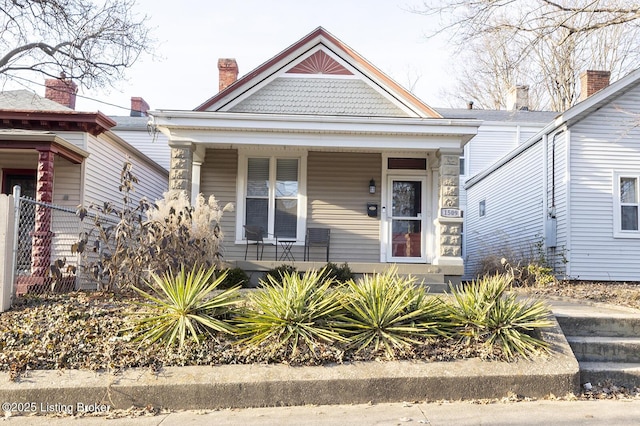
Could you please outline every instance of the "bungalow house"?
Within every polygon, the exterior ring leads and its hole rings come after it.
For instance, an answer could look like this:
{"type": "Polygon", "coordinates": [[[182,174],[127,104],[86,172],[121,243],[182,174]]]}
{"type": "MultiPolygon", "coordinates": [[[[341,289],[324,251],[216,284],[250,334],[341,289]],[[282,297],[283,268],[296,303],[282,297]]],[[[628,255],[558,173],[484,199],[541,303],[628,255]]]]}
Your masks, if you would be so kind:
{"type": "Polygon", "coordinates": [[[459,206],[459,159],[465,144],[477,133],[478,119],[446,118],[408,92],[336,37],[319,27],[238,80],[236,60],[220,59],[218,65],[220,72],[219,91],[192,111],[159,110],[150,112],[156,128],[166,136],[171,150],[169,188],[193,194],[215,195],[222,204],[232,202],[236,212],[227,213],[223,221],[225,259],[247,270],[259,270],[281,264],[283,254],[301,270],[322,266],[328,260],[335,263],[347,262],[354,272],[372,272],[396,263],[401,270],[422,276],[427,282],[440,283],[459,280],[464,270],[460,243],[461,221],[459,206]],[[305,249],[309,228],[329,230],[329,247],[305,249]],[[245,233],[245,225],[260,230],[264,251],[247,250],[255,235],[245,233]]]}
{"type": "Polygon", "coordinates": [[[467,181],[467,271],[470,275],[477,270],[487,255],[526,257],[544,257],[558,273],[572,279],[614,281],[640,281],[640,228],[638,210],[640,206],[640,128],[637,123],[640,112],[640,70],[636,70],[608,86],[609,73],[600,71],[586,71],[581,78],[582,101],[550,122],[536,135],[488,168],[467,181]]]}
{"type": "MultiPolygon", "coordinates": [[[[168,172],[111,130],[117,123],[100,112],[79,112],[74,110],[76,87],[74,83],[63,79],[46,80],[46,94],[44,98],[26,90],[0,92],[0,173],[2,194],[11,194],[15,185],[20,185],[22,195],[35,199],[38,203],[55,204],[74,212],[79,205],[88,206],[92,203],[111,202],[119,206],[123,197],[119,191],[120,175],[124,162],[130,161],[139,180],[134,196],[134,201],[144,196],[152,200],[161,198],[167,187],[168,172]]],[[[53,259],[65,257],[69,263],[75,257],[69,251],[71,245],[69,241],[78,238],[78,224],[73,229],[62,231],[62,213],[52,213],[39,204],[29,220],[29,229],[20,237],[27,259],[20,272],[18,292],[28,291],[30,286],[44,284],[49,276],[49,268],[53,259]],[[68,241],[60,242],[65,236],[68,241]]]]}

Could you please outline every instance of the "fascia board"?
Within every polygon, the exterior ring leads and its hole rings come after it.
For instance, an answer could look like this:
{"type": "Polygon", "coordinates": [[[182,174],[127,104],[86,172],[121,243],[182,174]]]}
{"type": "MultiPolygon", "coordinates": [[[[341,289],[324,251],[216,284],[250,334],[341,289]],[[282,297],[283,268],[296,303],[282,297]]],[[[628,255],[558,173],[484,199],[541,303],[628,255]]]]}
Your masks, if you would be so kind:
{"type": "Polygon", "coordinates": [[[280,115],[177,111],[152,111],[148,114],[153,116],[154,125],[159,128],[224,129],[243,131],[254,131],[258,130],[271,131],[361,133],[390,133],[432,135],[436,134],[470,136],[477,134],[477,128],[481,125],[481,120],[457,119],[368,117],[313,116],[305,115],[280,115]]]}

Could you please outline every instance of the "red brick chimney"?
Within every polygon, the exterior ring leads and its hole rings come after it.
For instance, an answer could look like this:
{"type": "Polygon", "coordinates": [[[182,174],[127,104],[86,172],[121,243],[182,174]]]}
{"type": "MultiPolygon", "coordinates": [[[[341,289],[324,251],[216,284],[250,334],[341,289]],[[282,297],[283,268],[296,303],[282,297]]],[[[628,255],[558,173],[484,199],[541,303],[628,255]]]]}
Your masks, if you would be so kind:
{"type": "Polygon", "coordinates": [[[45,79],[45,98],[56,102],[62,105],[75,110],[77,86],[73,81],[67,79],[63,72],[59,79],[45,79]]]}
{"type": "Polygon", "coordinates": [[[137,117],[148,116],[148,110],[150,109],[149,105],[143,98],[139,97],[131,97],[131,104],[130,117],[137,117]]]}
{"type": "Polygon", "coordinates": [[[610,82],[610,72],[608,71],[587,70],[580,75],[580,80],[581,88],[579,101],[582,101],[599,91],[607,87],[610,82]]]}
{"type": "Polygon", "coordinates": [[[219,80],[219,91],[223,90],[232,84],[237,80],[238,74],[238,66],[235,59],[231,58],[218,58],[219,80]]]}

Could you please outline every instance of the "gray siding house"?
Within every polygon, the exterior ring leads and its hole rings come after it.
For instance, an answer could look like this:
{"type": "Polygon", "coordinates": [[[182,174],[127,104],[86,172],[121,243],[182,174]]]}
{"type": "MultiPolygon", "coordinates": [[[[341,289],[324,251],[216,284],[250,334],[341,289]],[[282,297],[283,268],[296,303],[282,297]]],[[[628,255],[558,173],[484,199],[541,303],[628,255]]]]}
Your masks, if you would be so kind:
{"type": "Polygon", "coordinates": [[[216,196],[220,202],[235,204],[235,212],[226,214],[223,225],[225,236],[225,259],[249,270],[270,267],[282,263],[275,252],[281,238],[289,239],[294,262],[300,270],[326,263],[324,251],[314,253],[305,263],[303,253],[309,228],[324,228],[330,231],[329,262],[347,262],[357,272],[372,272],[395,264],[432,282],[458,281],[464,272],[461,250],[461,221],[459,198],[459,159],[465,144],[476,134],[479,120],[446,117],[431,108],[396,83],[340,40],[320,27],[239,79],[236,60],[220,59],[220,91],[192,111],[150,110],[155,127],[167,137],[172,156],[169,183],[171,189],[216,196]],[[244,261],[247,244],[246,225],[262,228],[265,248],[262,260],[255,253],[244,261]]]}

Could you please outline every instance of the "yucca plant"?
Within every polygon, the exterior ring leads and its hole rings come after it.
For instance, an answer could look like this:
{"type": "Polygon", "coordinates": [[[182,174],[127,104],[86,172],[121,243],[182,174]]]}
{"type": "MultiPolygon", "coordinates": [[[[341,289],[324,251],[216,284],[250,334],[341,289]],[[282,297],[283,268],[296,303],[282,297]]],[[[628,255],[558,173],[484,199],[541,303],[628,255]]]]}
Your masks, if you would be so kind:
{"type": "Polygon", "coordinates": [[[457,332],[467,343],[475,342],[499,347],[507,358],[512,359],[517,353],[527,358],[540,350],[544,351],[548,349],[548,344],[532,334],[535,330],[548,327],[552,325],[549,319],[550,310],[542,301],[531,299],[519,301],[514,293],[505,294],[506,290],[511,287],[512,275],[497,274],[492,276],[486,276],[469,284],[451,287],[452,300],[448,307],[450,320],[457,332]]]}
{"type": "Polygon", "coordinates": [[[416,286],[416,279],[412,277],[399,277],[396,268],[389,268],[385,273],[369,275],[355,281],[348,281],[344,291],[343,312],[336,321],[336,326],[349,337],[350,347],[355,348],[357,353],[367,348],[377,351],[383,349],[388,358],[394,358],[396,350],[420,343],[418,338],[430,337],[444,333],[440,328],[439,320],[442,316],[441,300],[426,296],[427,289],[421,286],[416,286]]]}
{"type": "Polygon", "coordinates": [[[305,344],[314,355],[317,342],[331,343],[344,340],[330,325],[330,320],[341,307],[340,299],[341,293],[330,289],[333,280],[323,280],[324,271],[309,270],[302,276],[295,271],[285,272],[278,278],[269,274],[267,282],[262,282],[262,287],[249,295],[245,312],[237,318],[240,335],[245,335],[245,341],[255,347],[268,347],[274,352],[284,348],[286,353],[295,356],[301,343],[305,344]]]}
{"type": "Polygon", "coordinates": [[[194,268],[188,272],[182,267],[179,273],[174,275],[171,270],[161,276],[152,274],[149,287],[155,290],[155,294],[133,287],[146,300],[145,304],[152,309],[136,321],[137,338],[147,343],[162,341],[168,346],[178,341],[180,348],[184,345],[185,340],[189,335],[198,344],[202,335],[217,332],[232,333],[235,329],[226,319],[229,309],[238,302],[238,286],[219,292],[213,292],[226,279],[226,272],[214,279],[215,269],[194,268]]]}

